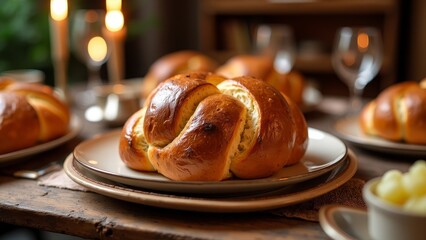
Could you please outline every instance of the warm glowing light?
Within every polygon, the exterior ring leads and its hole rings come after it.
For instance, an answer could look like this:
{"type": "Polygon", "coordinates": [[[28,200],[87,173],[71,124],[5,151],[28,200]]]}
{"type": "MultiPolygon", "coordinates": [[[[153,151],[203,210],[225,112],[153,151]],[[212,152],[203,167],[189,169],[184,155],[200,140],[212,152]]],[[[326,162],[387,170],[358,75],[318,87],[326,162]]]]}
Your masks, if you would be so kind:
{"type": "Polygon", "coordinates": [[[89,42],[88,43],[88,52],[91,59],[96,62],[100,62],[104,60],[107,54],[107,46],[106,42],[102,37],[98,36],[91,38],[89,42]]]}
{"type": "Polygon", "coordinates": [[[51,16],[53,20],[59,21],[63,20],[67,18],[68,7],[67,0],[51,0],[50,8],[51,12],[51,16]]]}
{"type": "Polygon", "coordinates": [[[118,10],[114,10],[112,11],[108,11],[105,18],[105,23],[108,30],[112,32],[116,32],[121,30],[123,28],[124,24],[124,18],[122,12],[118,10]]]}
{"type": "Polygon", "coordinates": [[[369,36],[365,33],[360,33],[357,38],[357,42],[358,46],[360,49],[364,49],[368,48],[369,44],[369,36]]]}
{"type": "Polygon", "coordinates": [[[106,7],[107,11],[120,10],[121,10],[122,3],[121,0],[107,0],[106,3],[106,7]]]}

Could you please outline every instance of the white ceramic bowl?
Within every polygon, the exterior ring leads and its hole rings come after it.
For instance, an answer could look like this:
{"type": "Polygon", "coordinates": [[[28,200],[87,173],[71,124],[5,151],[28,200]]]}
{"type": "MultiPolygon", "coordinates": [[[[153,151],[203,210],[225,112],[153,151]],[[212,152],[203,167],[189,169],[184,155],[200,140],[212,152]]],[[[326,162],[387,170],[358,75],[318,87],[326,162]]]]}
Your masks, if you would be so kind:
{"type": "Polygon", "coordinates": [[[382,178],[375,178],[366,183],[363,189],[363,196],[368,208],[368,223],[369,233],[372,239],[381,240],[381,239],[392,240],[408,239],[413,240],[422,240],[426,239],[426,215],[408,212],[397,206],[386,202],[380,199],[376,194],[376,188],[381,179],[382,178]]]}

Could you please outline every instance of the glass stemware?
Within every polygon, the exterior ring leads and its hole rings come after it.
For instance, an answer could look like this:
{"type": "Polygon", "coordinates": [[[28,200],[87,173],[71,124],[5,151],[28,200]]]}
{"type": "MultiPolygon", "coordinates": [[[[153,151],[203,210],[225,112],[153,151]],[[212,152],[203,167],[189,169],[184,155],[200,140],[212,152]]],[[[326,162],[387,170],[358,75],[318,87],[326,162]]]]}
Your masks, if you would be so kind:
{"type": "MultiPolygon", "coordinates": [[[[86,90],[90,91],[94,86],[102,84],[100,73],[101,66],[106,62],[109,56],[110,52],[106,39],[103,33],[105,28],[105,11],[101,10],[85,9],[81,9],[76,11],[73,19],[71,33],[72,50],[79,59],[86,65],[88,72],[88,81],[86,90]]],[[[93,94],[87,93],[84,100],[86,104],[85,105],[93,103],[94,98],[93,94]]]]}
{"type": "Polygon", "coordinates": [[[284,74],[290,72],[293,67],[295,61],[296,53],[296,49],[292,29],[286,25],[280,24],[263,24],[258,27],[256,35],[256,49],[259,54],[273,59],[274,67],[277,72],[284,74]]]}
{"type": "Polygon", "coordinates": [[[357,114],[362,106],[361,98],[366,86],[379,72],[382,62],[382,41],[380,33],[377,28],[369,27],[358,28],[344,27],[337,31],[332,54],[332,66],[341,80],[348,86],[350,93],[350,105],[346,114],[349,115],[357,114]]]}

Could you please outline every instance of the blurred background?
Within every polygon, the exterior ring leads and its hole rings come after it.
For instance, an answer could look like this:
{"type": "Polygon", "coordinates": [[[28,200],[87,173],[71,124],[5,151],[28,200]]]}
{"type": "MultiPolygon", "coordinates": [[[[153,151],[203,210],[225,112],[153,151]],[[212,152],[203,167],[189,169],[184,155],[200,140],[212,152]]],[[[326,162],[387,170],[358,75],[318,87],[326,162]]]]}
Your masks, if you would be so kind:
{"type": "MultiPolygon", "coordinates": [[[[293,29],[298,53],[294,67],[314,82],[324,94],[337,95],[347,95],[347,90],[343,83],[338,80],[331,65],[330,54],[336,30],[343,26],[374,26],[381,30],[384,43],[384,60],[382,68],[375,80],[368,85],[365,94],[372,96],[391,83],[407,80],[419,80],[426,76],[426,49],[422,46],[426,40],[426,2],[419,0],[344,0],[194,0],[124,0],[122,6],[127,32],[124,44],[125,70],[125,78],[143,77],[152,63],[161,56],[174,51],[186,49],[198,50],[214,58],[222,63],[231,56],[252,51],[254,31],[259,24],[270,23],[284,23],[293,29]]],[[[53,70],[50,54],[49,21],[49,0],[34,1],[28,0],[0,0],[0,72],[12,69],[33,68],[42,70],[45,74],[47,83],[53,84],[53,70]]],[[[87,80],[85,67],[70,50],[69,68],[68,72],[70,84],[87,80]]],[[[73,18],[73,13],[78,9],[105,9],[105,1],[98,0],[84,1],[69,1],[69,18],[73,18]]],[[[102,66],[101,73],[102,79],[108,79],[106,66],[102,66]]]]}

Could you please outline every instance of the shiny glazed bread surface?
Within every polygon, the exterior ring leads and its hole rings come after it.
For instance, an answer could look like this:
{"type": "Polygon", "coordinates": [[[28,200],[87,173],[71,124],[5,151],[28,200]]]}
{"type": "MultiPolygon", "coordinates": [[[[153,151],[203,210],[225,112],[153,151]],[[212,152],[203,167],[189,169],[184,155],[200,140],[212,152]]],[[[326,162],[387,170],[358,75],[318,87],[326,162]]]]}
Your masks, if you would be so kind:
{"type": "Polygon", "coordinates": [[[70,114],[68,105],[59,99],[51,88],[46,85],[30,83],[19,83],[6,79],[0,79],[0,154],[15,151],[57,138],[66,134],[69,130],[70,114]]]}
{"type": "Polygon", "coordinates": [[[359,123],[363,132],[369,135],[377,136],[390,141],[400,141],[415,144],[426,144],[426,80],[423,80],[420,84],[416,82],[410,81],[395,84],[387,88],[380,93],[377,98],[367,104],[363,109],[359,118],[359,123]]]}
{"type": "Polygon", "coordinates": [[[278,171],[287,164],[298,162],[303,155],[307,145],[306,125],[302,126],[300,131],[296,124],[304,119],[299,109],[295,108],[300,115],[295,116],[294,110],[279,91],[263,81],[250,77],[244,77],[229,79],[207,73],[192,73],[177,75],[161,83],[148,98],[144,108],[131,117],[126,123],[122,132],[119,149],[122,160],[131,168],[143,171],[156,171],[173,180],[190,181],[219,181],[234,176],[238,178],[249,179],[267,177],[278,171]]]}

